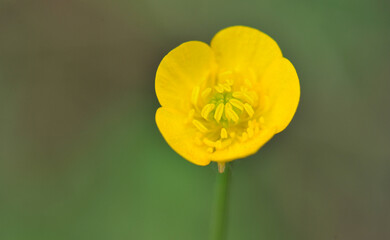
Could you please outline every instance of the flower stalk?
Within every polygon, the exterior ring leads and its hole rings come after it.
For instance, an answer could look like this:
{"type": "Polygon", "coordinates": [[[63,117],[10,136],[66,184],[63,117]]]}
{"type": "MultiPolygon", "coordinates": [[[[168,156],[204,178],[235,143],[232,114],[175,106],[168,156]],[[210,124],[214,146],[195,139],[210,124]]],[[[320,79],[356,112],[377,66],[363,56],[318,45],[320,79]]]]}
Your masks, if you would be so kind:
{"type": "Polygon", "coordinates": [[[211,229],[210,240],[222,240],[226,238],[227,212],[228,197],[228,193],[230,173],[230,167],[228,163],[218,163],[218,168],[219,172],[217,175],[215,194],[214,210],[211,221],[211,229]]]}

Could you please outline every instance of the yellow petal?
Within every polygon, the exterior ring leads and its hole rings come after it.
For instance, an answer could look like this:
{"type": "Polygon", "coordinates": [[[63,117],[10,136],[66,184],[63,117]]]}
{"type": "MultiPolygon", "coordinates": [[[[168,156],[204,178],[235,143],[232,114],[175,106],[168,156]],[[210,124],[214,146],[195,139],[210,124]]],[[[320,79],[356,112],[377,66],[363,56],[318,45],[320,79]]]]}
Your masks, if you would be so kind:
{"type": "Polygon", "coordinates": [[[220,67],[226,69],[230,69],[243,68],[241,69],[252,68],[259,77],[262,74],[268,65],[276,58],[282,57],[282,54],[276,42],[270,37],[264,33],[256,29],[243,26],[232,26],[234,27],[229,27],[222,30],[215,35],[211,42],[211,47],[215,53],[216,60],[220,67]]]}
{"type": "Polygon", "coordinates": [[[198,130],[194,127],[189,127],[185,120],[187,116],[174,109],[170,109],[165,107],[160,107],[156,113],[156,122],[159,129],[164,138],[170,146],[175,151],[184,158],[193,163],[199,165],[204,166],[210,164],[210,153],[206,153],[206,147],[197,145],[195,138],[196,134],[198,130]]]}
{"type": "Polygon", "coordinates": [[[260,92],[267,95],[268,103],[267,110],[263,113],[264,121],[267,126],[271,126],[275,128],[277,134],[286,128],[292,119],[296,111],[299,102],[300,94],[300,89],[299,80],[295,69],[289,60],[282,58],[274,61],[266,70],[258,86],[260,92]]]}
{"type": "Polygon", "coordinates": [[[194,88],[197,95],[198,86],[210,76],[210,73],[215,63],[213,53],[210,47],[205,43],[197,41],[191,41],[182,44],[171,51],[163,58],[157,70],[155,82],[156,95],[162,107],[168,107],[180,110],[187,110],[188,106],[195,98],[194,93],[194,88]]]}
{"type": "Polygon", "coordinates": [[[244,142],[237,141],[233,143],[224,149],[218,150],[211,154],[211,160],[218,162],[225,162],[234,160],[246,157],[255,153],[267,142],[273,137],[275,133],[273,129],[262,129],[259,133],[244,142]]]}

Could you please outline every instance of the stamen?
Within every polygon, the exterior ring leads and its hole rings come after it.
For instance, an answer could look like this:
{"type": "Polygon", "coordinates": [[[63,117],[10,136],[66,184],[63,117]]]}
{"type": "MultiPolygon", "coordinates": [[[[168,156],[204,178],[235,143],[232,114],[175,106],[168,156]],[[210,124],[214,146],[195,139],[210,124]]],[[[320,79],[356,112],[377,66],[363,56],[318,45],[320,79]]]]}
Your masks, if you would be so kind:
{"type": "Polygon", "coordinates": [[[227,132],[228,131],[224,128],[221,129],[221,134],[220,134],[222,139],[224,139],[228,137],[227,132]]]}
{"type": "Polygon", "coordinates": [[[231,90],[231,86],[227,84],[224,84],[222,85],[225,91],[230,92],[231,90]]]}
{"type": "Polygon", "coordinates": [[[204,144],[205,144],[210,147],[215,147],[216,145],[216,143],[215,142],[208,139],[209,138],[204,138],[203,140],[204,144]]]}
{"type": "Polygon", "coordinates": [[[231,144],[232,143],[232,139],[227,139],[223,141],[222,142],[221,147],[218,149],[222,149],[225,148],[231,144]]]}
{"type": "Polygon", "coordinates": [[[231,86],[233,85],[234,81],[233,79],[229,78],[230,79],[226,79],[226,83],[231,86]]]}
{"type": "Polygon", "coordinates": [[[207,89],[203,90],[201,94],[202,98],[204,98],[208,97],[212,90],[211,88],[205,88],[207,89]]]}
{"type": "Polygon", "coordinates": [[[226,103],[225,106],[225,110],[224,108],[225,112],[225,117],[228,119],[226,120],[231,120],[231,118],[228,109],[229,111],[229,106],[231,106],[230,103],[226,103]]]}
{"type": "Polygon", "coordinates": [[[224,71],[218,73],[214,86],[204,88],[200,86],[195,86],[192,90],[190,98],[193,107],[189,108],[187,122],[191,122],[195,126],[197,135],[193,139],[194,144],[201,146],[211,155],[215,152],[228,147],[236,141],[246,142],[262,131],[262,123],[264,123],[264,117],[258,117],[254,120],[255,112],[262,111],[266,104],[262,100],[263,93],[259,97],[253,89],[255,82],[251,76],[243,74],[241,75],[231,71],[224,71]],[[237,85],[232,85],[237,81],[239,81],[237,85]],[[210,122],[215,120],[215,123],[210,122]]]}
{"type": "Polygon", "coordinates": [[[252,129],[251,127],[247,129],[249,139],[250,138],[254,136],[254,132],[253,127],[252,129]]]}
{"type": "Polygon", "coordinates": [[[234,97],[245,101],[251,104],[252,106],[254,103],[254,102],[253,98],[246,93],[241,91],[242,92],[235,92],[231,95],[234,97]]]}
{"type": "Polygon", "coordinates": [[[203,108],[201,112],[201,116],[206,120],[208,120],[208,117],[211,111],[214,110],[215,106],[215,104],[208,104],[204,107],[203,108]]]}
{"type": "Polygon", "coordinates": [[[224,109],[224,105],[225,104],[221,103],[217,106],[217,110],[216,108],[214,115],[215,120],[219,123],[223,113],[224,109]]]}
{"type": "Polygon", "coordinates": [[[228,101],[232,104],[230,105],[232,105],[242,111],[244,109],[244,105],[240,100],[234,99],[233,98],[228,101]]]}
{"type": "MultiPolygon", "coordinates": [[[[229,78],[230,80],[232,73],[232,71],[225,71],[223,72],[222,72],[218,74],[218,78],[219,82],[223,82],[225,81],[227,82],[229,78]]],[[[231,83],[230,85],[232,85],[231,83]]]]}
{"type": "Polygon", "coordinates": [[[232,105],[230,103],[226,103],[225,108],[225,115],[228,120],[232,119],[235,123],[236,122],[239,120],[239,117],[236,112],[232,109],[232,105]]]}
{"type": "Polygon", "coordinates": [[[243,93],[241,92],[233,92],[232,96],[236,98],[240,98],[239,99],[243,98],[243,93]]]}
{"type": "Polygon", "coordinates": [[[246,104],[245,102],[244,107],[249,116],[252,117],[254,113],[254,111],[251,105],[247,103],[246,104]]]}
{"type": "Polygon", "coordinates": [[[265,121],[263,116],[259,118],[259,122],[261,123],[265,123],[263,122],[265,121]]]}
{"type": "Polygon", "coordinates": [[[250,120],[249,119],[248,124],[249,129],[250,127],[254,127],[255,121],[256,120],[250,120]]]}
{"type": "Polygon", "coordinates": [[[192,122],[195,127],[200,131],[204,133],[206,133],[208,130],[201,122],[197,120],[193,120],[192,122]]]}
{"type": "Polygon", "coordinates": [[[243,94],[245,101],[246,101],[252,105],[254,104],[254,102],[253,98],[246,93],[243,93],[243,94]]]}
{"type": "Polygon", "coordinates": [[[191,101],[193,105],[197,105],[198,99],[200,88],[201,87],[197,86],[195,88],[194,86],[191,97],[191,101]]]}
{"type": "Polygon", "coordinates": [[[219,140],[215,142],[215,146],[218,150],[219,149],[222,147],[222,143],[221,140],[219,140]]]}
{"type": "Polygon", "coordinates": [[[246,140],[248,139],[248,135],[247,132],[244,132],[242,135],[241,140],[240,138],[241,142],[247,141],[246,140]]]}
{"type": "Polygon", "coordinates": [[[228,70],[227,71],[221,72],[218,74],[218,78],[220,79],[227,76],[232,74],[232,71],[228,70]]]}
{"type": "Polygon", "coordinates": [[[214,87],[217,92],[222,93],[223,93],[224,89],[222,85],[220,84],[218,84],[218,85],[214,87]]]}

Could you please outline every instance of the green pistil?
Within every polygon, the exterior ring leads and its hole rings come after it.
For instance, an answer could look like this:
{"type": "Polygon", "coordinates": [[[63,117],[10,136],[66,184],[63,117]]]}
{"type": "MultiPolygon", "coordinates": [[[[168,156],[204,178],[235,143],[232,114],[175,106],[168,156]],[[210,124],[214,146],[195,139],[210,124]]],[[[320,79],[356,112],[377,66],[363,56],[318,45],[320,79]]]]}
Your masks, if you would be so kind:
{"type": "Polygon", "coordinates": [[[209,103],[215,104],[216,106],[221,103],[227,104],[225,103],[229,102],[229,100],[233,98],[232,94],[231,92],[228,92],[224,93],[216,93],[212,98],[209,103]]]}

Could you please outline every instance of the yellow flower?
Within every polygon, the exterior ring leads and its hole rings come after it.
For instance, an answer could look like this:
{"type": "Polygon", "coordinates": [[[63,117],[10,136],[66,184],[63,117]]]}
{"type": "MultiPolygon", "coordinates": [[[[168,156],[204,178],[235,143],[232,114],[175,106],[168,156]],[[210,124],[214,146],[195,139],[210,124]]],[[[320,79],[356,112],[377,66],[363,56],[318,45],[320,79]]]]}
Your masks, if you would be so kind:
{"type": "Polygon", "coordinates": [[[267,35],[253,28],[242,26],[233,26],[222,30],[215,35],[211,42],[210,46],[202,42],[194,41],[185,42],[168,53],[161,62],[156,73],[155,86],[156,93],[161,106],[156,113],[156,121],[158,128],[169,145],[184,158],[197,165],[208,165],[212,160],[221,164],[253,154],[271,138],[276,134],[285,129],[292,119],[298,105],[300,94],[299,80],[293,65],[282,54],[276,42],[267,35]]]}

